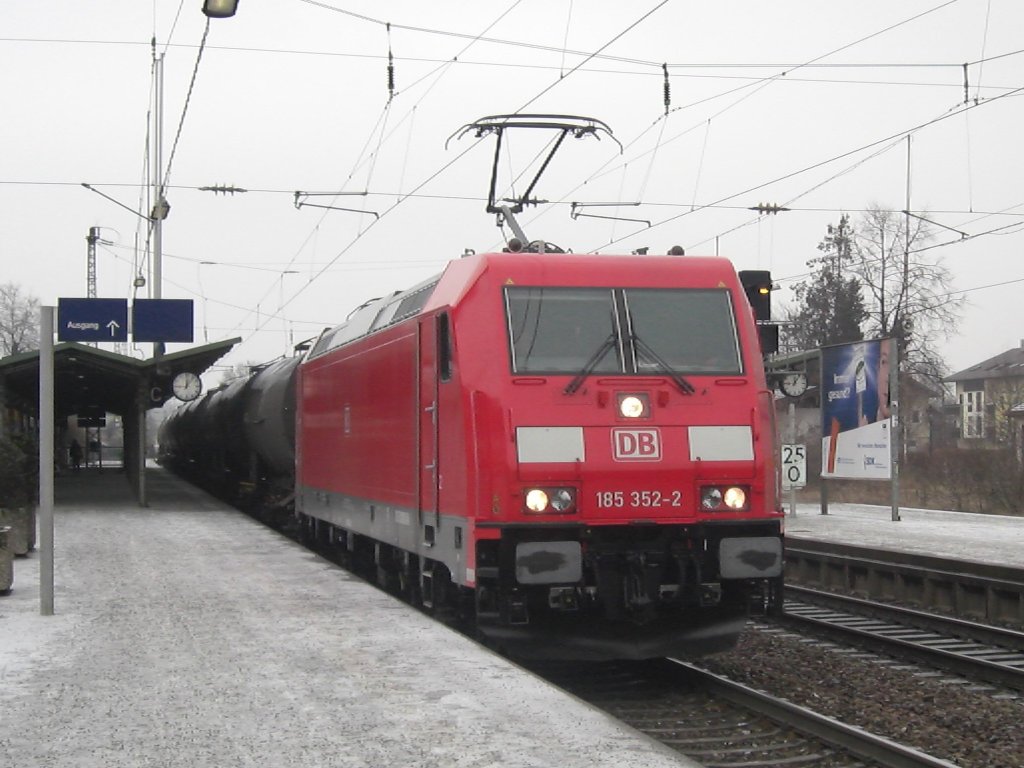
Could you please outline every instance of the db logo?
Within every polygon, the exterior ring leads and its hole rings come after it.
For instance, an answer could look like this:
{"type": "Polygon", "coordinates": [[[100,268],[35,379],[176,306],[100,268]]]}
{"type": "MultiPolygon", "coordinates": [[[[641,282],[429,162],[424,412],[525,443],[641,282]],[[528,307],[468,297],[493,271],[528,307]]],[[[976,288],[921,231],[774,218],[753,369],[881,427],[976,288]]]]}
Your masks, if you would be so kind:
{"type": "Polygon", "coordinates": [[[615,460],[624,461],[661,461],[660,435],[657,429],[612,429],[613,456],[615,460]]]}

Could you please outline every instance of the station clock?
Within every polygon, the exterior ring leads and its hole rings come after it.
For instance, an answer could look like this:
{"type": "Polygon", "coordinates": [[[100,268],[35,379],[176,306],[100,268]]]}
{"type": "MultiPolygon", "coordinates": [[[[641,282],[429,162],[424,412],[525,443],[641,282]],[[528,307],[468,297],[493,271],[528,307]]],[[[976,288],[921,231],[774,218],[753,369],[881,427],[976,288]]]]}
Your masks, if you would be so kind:
{"type": "Polygon", "coordinates": [[[190,372],[183,372],[176,375],[172,382],[172,389],[173,393],[178,399],[186,402],[194,400],[202,393],[202,383],[200,377],[194,373],[190,372]]]}

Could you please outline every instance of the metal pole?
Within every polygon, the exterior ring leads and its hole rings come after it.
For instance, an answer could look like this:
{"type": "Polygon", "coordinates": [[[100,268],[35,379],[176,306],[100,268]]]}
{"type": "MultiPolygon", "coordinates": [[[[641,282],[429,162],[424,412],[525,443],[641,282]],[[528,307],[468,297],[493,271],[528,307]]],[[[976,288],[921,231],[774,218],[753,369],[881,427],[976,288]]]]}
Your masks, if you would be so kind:
{"type": "Polygon", "coordinates": [[[163,54],[155,59],[155,101],[154,120],[155,124],[154,137],[154,182],[156,189],[156,198],[151,216],[153,221],[154,241],[153,282],[152,296],[156,299],[162,298],[162,217],[164,202],[164,189],[162,164],[163,120],[163,54]]]}
{"type": "Polygon", "coordinates": [[[900,365],[898,340],[894,338],[883,342],[890,345],[891,361],[889,375],[890,398],[891,404],[890,431],[891,491],[891,521],[900,521],[899,496],[899,475],[901,446],[902,442],[900,436],[901,432],[899,406],[898,376],[900,365]]]}
{"type": "MultiPolygon", "coordinates": [[[[790,441],[791,445],[796,445],[797,441],[796,416],[796,409],[795,402],[791,401],[788,405],[790,441]]],[[[790,516],[796,517],[796,488],[791,483],[789,491],[790,516]]]]}
{"type": "MultiPolygon", "coordinates": [[[[821,468],[819,472],[820,498],[820,515],[828,515],[828,497],[827,482],[822,471],[825,465],[825,454],[823,449],[822,455],[821,468]]],[[[823,356],[819,347],[819,382],[823,393],[825,389],[825,381],[823,356]]],[[[824,413],[824,402],[819,398],[819,403],[822,413],[824,413]]],[[[823,425],[823,435],[826,432],[823,425]]]]}
{"type": "Polygon", "coordinates": [[[138,484],[137,493],[140,506],[148,507],[147,489],[145,480],[146,458],[146,417],[147,411],[146,402],[147,392],[145,386],[141,386],[139,391],[138,398],[139,405],[137,415],[138,422],[137,435],[137,448],[138,484]]]}
{"type": "MultiPolygon", "coordinates": [[[[154,162],[155,166],[154,181],[156,189],[156,199],[150,217],[153,224],[154,245],[152,298],[162,299],[162,225],[168,211],[165,195],[165,190],[162,164],[163,160],[163,119],[164,83],[163,70],[164,56],[161,55],[155,59],[154,71],[155,75],[154,144],[154,162]]],[[[165,342],[158,341],[153,343],[153,358],[164,356],[165,342]]]]}
{"type": "Polygon", "coordinates": [[[100,227],[90,227],[87,239],[87,297],[92,298],[97,298],[96,254],[96,244],[100,238],[99,234],[100,232],[100,227]]]}
{"type": "Polygon", "coordinates": [[[55,425],[54,386],[54,306],[40,306],[39,394],[39,470],[40,580],[40,614],[49,617],[54,614],[54,432],[55,425]]]}

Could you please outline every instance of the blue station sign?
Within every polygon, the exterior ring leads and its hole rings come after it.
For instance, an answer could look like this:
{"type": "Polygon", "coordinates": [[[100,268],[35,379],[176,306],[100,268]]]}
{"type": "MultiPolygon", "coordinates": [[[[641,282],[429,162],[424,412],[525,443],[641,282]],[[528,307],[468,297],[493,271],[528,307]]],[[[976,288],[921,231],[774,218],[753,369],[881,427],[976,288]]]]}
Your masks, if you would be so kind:
{"type": "Polygon", "coordinates": [[[59,298],[58,303],[57,333],[59,341],[92,342],[119,342],[126,341],[128,337],[128,303],[125,299],[79,298],[59,298]]]}
{"type": "Polygon", "coordinates": [[[132,335],[135,342],[180,342],[191,343],[193,339],[193,301],[189,299],[136,299],[132,306],[132,335]]]}

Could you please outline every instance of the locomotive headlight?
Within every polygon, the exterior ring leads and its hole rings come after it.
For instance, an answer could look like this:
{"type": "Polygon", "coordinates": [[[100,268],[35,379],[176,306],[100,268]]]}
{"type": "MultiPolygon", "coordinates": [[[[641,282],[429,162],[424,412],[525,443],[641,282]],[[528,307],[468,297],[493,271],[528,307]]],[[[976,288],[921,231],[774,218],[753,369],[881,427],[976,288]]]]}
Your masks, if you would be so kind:
{"type": "Polygon", "coordinates": [[[620,394],[618,397],[618,404],[619,412],[622,417],[630,419],[647,417],[650,413],[649,398],[644,394],[620,394]]]}
{"type": "Polygon", "coordinates": [[[542,513],[547,510],[549,499],[548,494],[542,489],[529,489],[526,494],[525,501],[527,511],[535,513],[542,513]]]}
{"type": "Polygon", "coordinates": [[[526,490],[524,498],[525,512],[532,514],[570,514],[576,511],[576,493],[574,488],[534,488],[526,490]]]}
{"type": "Polygon", "coordinates": [[[701,505],[706,510],[714,510],[720,508],[722,504],[722,493],[720,489],[716,487],[706,487],[702,489],[701,498],[701,505]]]}
{"type": "Polygon", "coordinates": [[[571,510],[575,502],[573,493],[568,489],[557,489],[550,498],[550,504],[553,511],[560,513],[565,513],[571,510]]]}
{"type": "Polygon", "coordinates": [[[741,510],[746,508],[747,495],[743,488],[734,486],[727,488],[723,496],[723,501],[726,506],[733,510],[741,510]]]}
{"type": "Polygon", "coordinates": [[[748,496],[748,489],[741,486],[703,486],[701,490],[701,507],[704,511],[715,512],[742,511],[749,509],[748,496]]]}

